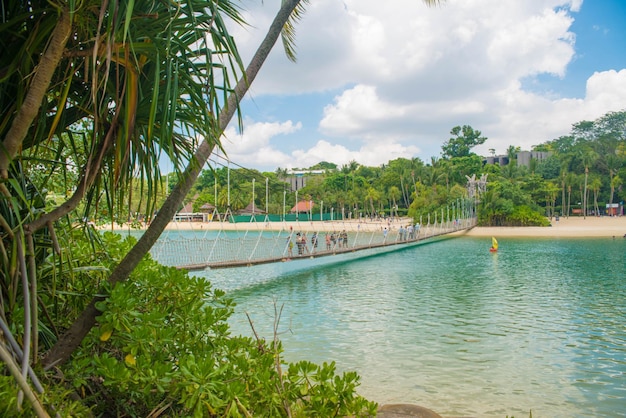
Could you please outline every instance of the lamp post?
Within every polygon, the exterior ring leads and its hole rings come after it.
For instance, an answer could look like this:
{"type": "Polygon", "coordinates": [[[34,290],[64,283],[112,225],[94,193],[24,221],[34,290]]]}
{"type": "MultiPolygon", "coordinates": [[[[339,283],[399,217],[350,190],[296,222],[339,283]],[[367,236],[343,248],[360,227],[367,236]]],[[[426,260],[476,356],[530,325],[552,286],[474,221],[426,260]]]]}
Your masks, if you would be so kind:
{"type": "Polygon", "coordinates": [[[252,181],[252,211],[253,217],[255,214],[255,178],[253,178],[252,181]]]}
{"type": "Polygon", "coordinates": [[[230,162],[228,159],[227,176],[227,210],[230,210],[230,162]]]}
{"type": "Polygon", "coordinates": [[[265,208],[266,216],[270,215],[269,214],[268,205],[268,199],[269,201],[268,194],[268,184],[269,178],[267,177],[265,178],[266,182],[266,191],[265,208]]]}

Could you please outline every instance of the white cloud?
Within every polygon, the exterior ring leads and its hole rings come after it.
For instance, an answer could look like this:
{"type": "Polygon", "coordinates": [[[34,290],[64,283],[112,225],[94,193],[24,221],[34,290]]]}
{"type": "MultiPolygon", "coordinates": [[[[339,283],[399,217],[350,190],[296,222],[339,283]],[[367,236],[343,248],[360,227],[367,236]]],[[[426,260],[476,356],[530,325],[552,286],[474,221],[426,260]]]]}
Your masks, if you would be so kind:
{"type": "Polygon", "coordinates": [[[614,109],[618,110],[626,107],[626,69],[623,69],[618,72],[614,70],[602,72],[596,72],[587,80],[587,101],[590,103],[592,108],[599,112],[598,117],[607,112],[607,110],[614,109]]]}
{"type": "Polygon", "coordinates": [[[246,121],[244,124],[244,128],[243,132],[239,132],[231,126],[225,131],[223,139],[223,147],[229,159],[240,165],[250,167],[275,167],[284,166],[284,162],[289,158],[287,154],[273,148],[270,141],[277,136],[291,134],[300,130],[302,126],[299,122],[294,124],[291,120],[283,123],[267,123],[246,121]]]}
{"type": "MultiPolygon", "coordinates": [[[[523,90],[521,81],[542,73],[565,79],[568,75],[568,67],[576,54],[576,35],[570,31],[583,0],[450,0],[433,9],[416,0],[396,0],[383,8],[378,0],[317,0],[308,5],[302,21],[297,24],[298,64],[287,62],[280,45],[276,46],[253,85],[252,94],[258,102],[273,95],[289,95],[307,101],[309,94],[336,91],[326,104],[314,103],[299,116],[282,117],[280,108],[268,110],[270,123],[248,122],[243,136],[237,138],[234,130],[229,131],[231,157],[244,165],[272,167],[304,167],[324,160],[342,164],[353,159],[363,164],[378,165],[398,156],[428,158],[438,155],[453,126],[470,124],[490,139],[477,152],[487,153],[490,147],[502,154],[510,144],[526,148],[569,133],[572,124],[581,120],[592,120],[609,111],[622,110],[626,101],[626,70],[619,69],[594,73],[586,82],[586,96],[581,98],[562,97],[556,92],[535,93],[523,90]]],[[[252,27],[234,30],[237,42],[248,60],[279,7],[279,0],[249,3],[250,10],[246,17],[252,27]]]]}
{"type": "Polygon", "coordinates": [[[416,153],[420,150],[416,146],[410,146],[406,147],[396,143],[387,143],[383,141],[379,143],[365,145],[356,151],[352,151],[342,145],[332,144],[324,140],[320,140],[312,148],[294,151],[292,155],[292,159],[295,164],[289,168],[297,167],[302,168],[309,167],[322,161],[334,163],[340,167],[348,163],[353,160],[361,164],[368,166],[377,166],[384,162],[401,157],[407,157],[416,153]]]}
{"type": "Polygon", "coordinates": [[[406,115],[407,108],[379,99],[374,86],[358,85],[351,89],[345,90],[341,96],[337,97],[334,104],[329,105],[324,108],[324,116],[320,123],[321,131],[335,135],[358,136],[367,140],[374,139],[368,132],[377,131],[374,126],[381,123],[388,123],[394,119],[400,118],[406,115]]]}

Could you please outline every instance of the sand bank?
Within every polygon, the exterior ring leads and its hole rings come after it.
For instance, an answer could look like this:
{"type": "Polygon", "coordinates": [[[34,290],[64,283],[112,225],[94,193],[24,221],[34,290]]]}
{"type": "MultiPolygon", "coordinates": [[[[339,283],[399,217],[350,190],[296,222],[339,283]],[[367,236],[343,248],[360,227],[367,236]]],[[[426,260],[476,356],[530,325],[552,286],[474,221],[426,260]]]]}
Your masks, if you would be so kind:
{"type": "MultiPolygon", "coordinates": [[[[381,231],[385,228],[392,230],[396,230],[403,226],[407,226],[413,221],[408,218],[398,218],[393,221],[363,220],[327,221],[317,221],[313,222],[307,221],[275,222],[247,222],[237,223],[221,222],[217,221],[213,222],[170,222],[165,230],[220,230],[259,231],[263,230],[272,231],[288,230],[310,232],[316,231],[321,232],[360,231],[381,231]]],[[[119,226],[117,224],[114,229],[128,229],[128,225],[119,226]]],[[[100,227],[104,230],[111,230],[111,224],[100,227]]]]}
{"type": "MultiPolygon", "coordinates": [[[[552,219],[550,227],[476,227],[463,233],[468,236],[524,237],[623,237],[626,233],[626,216],[618,217],[579,217],[561,218],[557,221],[552,219]]],[[[386,221],[358,220],[310,222],[303,221],[285,222],[249,222],[244,223],[212,222],[172,222],[167,226],[167,230],[238,230],[242,231],[281,230],[330,232],[337,231],[382,231],[384,227],[395,231],[402,225],[407,225],[412,222],[409,218],[395,220],[390,222],[386,221]]],[[[116,226],[115,229],[125,229],[129,226],[116,226]]],[[[102,228],[110,230],[110,225],[102,228]]]]}
{"type": "Polygon", "coordinates": [[[588,217],[584,218],[580,217],[560,218],[558,222],[553,218],[551,222],[552,226],[548,227],[476,227],[466,233],[469,236],[521,237],[623,237],[626,233],[626,216],[619,217],[588,217]]]}

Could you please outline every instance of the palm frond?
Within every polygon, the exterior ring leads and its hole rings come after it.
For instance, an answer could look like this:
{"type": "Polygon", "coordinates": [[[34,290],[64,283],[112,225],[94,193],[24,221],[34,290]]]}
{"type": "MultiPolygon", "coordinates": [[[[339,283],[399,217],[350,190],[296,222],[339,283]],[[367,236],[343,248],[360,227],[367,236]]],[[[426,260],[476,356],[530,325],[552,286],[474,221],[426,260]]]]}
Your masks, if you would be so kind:
{"type": "MultiPolygon", "coordinates": [[[[281,33],[281,38],[285,53],[288,59],[293,62],[297,61],[295,46],[296,33],[295,28],[296,23],[300,21],[304,15],[306,6],[309,2],[309,0],[300,0],[298,4],[292,12],[281,33]]],[[[290,0],[282,0],[283,4],[290,0]]]]}

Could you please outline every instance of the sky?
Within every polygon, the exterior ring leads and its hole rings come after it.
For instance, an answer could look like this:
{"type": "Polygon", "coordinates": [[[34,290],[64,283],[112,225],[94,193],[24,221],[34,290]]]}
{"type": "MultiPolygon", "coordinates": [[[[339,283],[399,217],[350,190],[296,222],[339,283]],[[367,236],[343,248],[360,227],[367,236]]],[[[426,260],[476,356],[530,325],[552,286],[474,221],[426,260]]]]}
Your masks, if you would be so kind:
{"type": "MultiPolygon", "coordinates": [[[[611,111],[626,111],[626,0],[448,0],[433,8],[418,0],[310,0],[302,19],[296,26],[297,63],[288,60],[280,42],[274,47],[241,106],[244,123],[242,133],[234,123],[226,130],[223,143],[227,156],[234,164],[263,171],[306,168],[325,160],[341,166],[352,161],[368,166],[379,166],[397,158],[419,158],[426,163],[441,156],[441,146],[451,138],[451,128],[468,124],[489,139],[472,150],[480,155],[504,154],[511,144],[523,150],[570,133],[572,124],[585,120],[594,120],[611,111]]],[[[242,12],[248,26],[232,26],[231,30],[245,63],[252,57],[280,6],[280,0],[242,0],[242,12]]]]}

